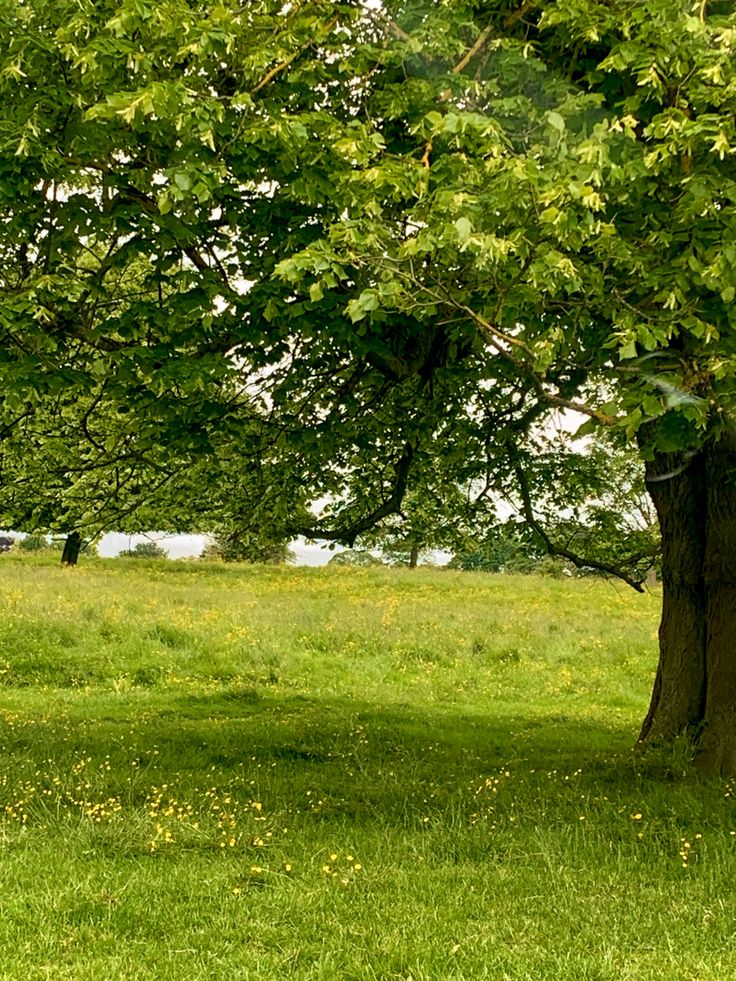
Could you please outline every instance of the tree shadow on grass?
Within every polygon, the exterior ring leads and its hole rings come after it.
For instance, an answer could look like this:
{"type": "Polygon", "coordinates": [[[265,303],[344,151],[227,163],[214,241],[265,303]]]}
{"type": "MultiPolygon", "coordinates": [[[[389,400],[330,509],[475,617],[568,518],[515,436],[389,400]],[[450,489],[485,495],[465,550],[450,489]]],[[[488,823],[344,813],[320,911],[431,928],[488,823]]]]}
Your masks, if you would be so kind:
{"type": "Polygon", "coordinates": [[[87,756],[93,768],[107,761],[111,786],[134,767],[139,777],[135,794],[142,800],[151,785],[199,786],[204,781],[233,786],[234,792],[281,799],[320,820],[357,818],[403,820],[410,814],[442,813],[472,805],[472,795],[485,794],[494,781],[511,781],[531,797],[566,794],[573,785],[577,794],[629,795],[633,781],[661,780],[662,767],[645,772],[632,751],[635,732],[558,712],[502,712],[472,713],[446,703],[385,705],[348,698],[307,697],[265,689],[224,690],[204,695],[176,692],[129,693],[123,700],[103,693],[98,700],[65,701],[65,715],[48,712],[42,717],[5,727],[2,743],[7,762],[30,772],[52,758],[61,771],[87,756]]]}

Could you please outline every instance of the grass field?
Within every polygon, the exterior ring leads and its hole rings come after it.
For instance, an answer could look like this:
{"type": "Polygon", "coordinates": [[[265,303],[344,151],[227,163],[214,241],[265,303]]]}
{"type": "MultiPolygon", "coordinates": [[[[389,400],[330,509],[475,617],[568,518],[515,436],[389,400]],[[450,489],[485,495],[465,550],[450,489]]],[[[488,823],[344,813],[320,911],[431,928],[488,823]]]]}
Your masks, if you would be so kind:
{"type": "Polygon", "coordinates": [[[0,979],[93,981],[234,979],[580,981],[724,981],[736,977],[736,816],[733,787],[697,781],[679,753],[640,761],[630,752],[646,703],[655,665],[658,600],[607,583],[422,571],[247,568],[185,563],[97,560],[64,572],[43,559],[0,558],[0,874],[0,979]]]}

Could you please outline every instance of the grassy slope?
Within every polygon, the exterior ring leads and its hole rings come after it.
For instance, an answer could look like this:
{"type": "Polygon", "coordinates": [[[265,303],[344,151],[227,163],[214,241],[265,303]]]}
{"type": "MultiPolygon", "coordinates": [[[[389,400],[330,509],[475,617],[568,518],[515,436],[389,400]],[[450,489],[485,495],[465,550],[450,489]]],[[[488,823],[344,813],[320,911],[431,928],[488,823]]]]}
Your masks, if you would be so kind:
{"type": "Polygon", "coordinates": [[[658,602],[603,583],[426,572],[231,568],[180,563],[94,562],[65,573],[41,561],[0,559],[0,873],[0,976],[4,979],[361,979],[569,979],[573,981],[717,981],[736,976],[736,816],[729,786],[697,783],[673,757],[640,765],[629,754],[652,680],[658,602]]]}

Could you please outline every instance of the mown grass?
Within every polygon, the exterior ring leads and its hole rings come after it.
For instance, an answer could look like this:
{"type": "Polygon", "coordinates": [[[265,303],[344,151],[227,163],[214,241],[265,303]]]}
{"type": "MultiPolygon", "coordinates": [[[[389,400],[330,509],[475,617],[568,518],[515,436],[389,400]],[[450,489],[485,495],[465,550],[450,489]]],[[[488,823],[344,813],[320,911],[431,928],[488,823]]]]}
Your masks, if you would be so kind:
{"type": "Polygon", "coordinates": [[[736,976],[736,818],[732,786],[696,780],[683,753],[641,760],[630,752],[654,672],[658,599],[590,580],[572,582],[422,571],[235,568],[194,563],[95,561],[65,572],[43,560],[0,559],[0,976],[4,979],[317,979],[346,981],[463,979],[607,981],[722,980],[736,976]]]}

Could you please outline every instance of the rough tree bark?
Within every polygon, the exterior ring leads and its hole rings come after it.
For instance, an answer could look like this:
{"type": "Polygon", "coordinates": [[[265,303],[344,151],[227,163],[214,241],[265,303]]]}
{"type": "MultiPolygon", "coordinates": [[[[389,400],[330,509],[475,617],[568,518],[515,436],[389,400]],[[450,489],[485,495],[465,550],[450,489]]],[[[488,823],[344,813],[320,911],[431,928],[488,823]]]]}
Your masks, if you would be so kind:
{"type": "Polygon", "coordinates": [[[706,701],[704,715],[704,726],[699,748],[699,764],[704,771],[732,776],[736,774],[736,433],[729,430],[720,441],[709,446],[706,452],[707,466],[707,503],[706,544],[704,560],[704,582],[706,601],[706,701]]]}
{"type": "Polygon", "coordinates": [[[694,733],[702,722],[705,697],[705,598],[703,584],[703,566],[705,543],[705,516],[703,502],[706,488],[704,458],[699,454],[687,462],[670,455],[659,456],[646,467],[647,485],[657,512],[662,539],[662,613],[659,631],[660,658],[649,710],[643,724],[640,740],[660,741],[671,739],[685,730],[694,733]]]}
{"type": "Polygon", "coordinates": [[[663,549],[662,566],[663,604],[659,635],[659,662],[650,705],[639,738],[643,744],[666,742],[681,734],[689,734],[697,748],[696,762],[703,772],[736,776],[736,434],[721,434],[692,456],[659,455],[647,465],[647,484],[659,518],[663,549]]]}

